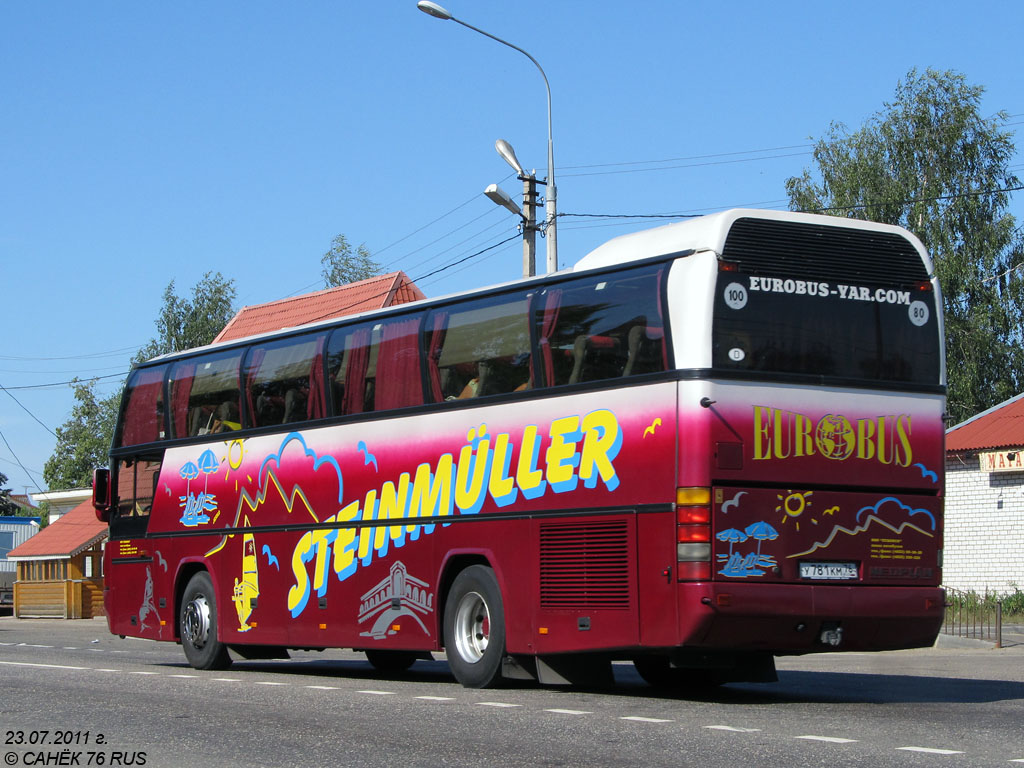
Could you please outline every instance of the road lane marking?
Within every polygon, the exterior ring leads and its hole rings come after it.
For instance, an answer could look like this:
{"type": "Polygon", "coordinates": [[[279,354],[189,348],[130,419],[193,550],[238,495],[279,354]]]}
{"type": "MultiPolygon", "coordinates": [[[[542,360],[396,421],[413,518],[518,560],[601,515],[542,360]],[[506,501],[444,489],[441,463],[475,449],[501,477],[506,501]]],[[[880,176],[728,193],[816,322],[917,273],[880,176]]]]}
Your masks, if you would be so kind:
{"type": "Polygon", "coordinates": [[[543,711],[560,714],[575,715],[581,715],[592,714],[592,711],[587,711],[567,709],[551,708],[553,709],[546,709],[543,711]]]}
{"type": "Polygon", "coordinates": [[[150,671],[132,671],[128,674],[140,675],[151,676],[159,675],[161,673],[150,671]]]}
{"type": "Polygon", "coordinates": [[[800,739],[818,741],[830,743],[844,744],[847,743],[855,743],[857,740],[845,738],[810,735],[801,735],[794,738],[800,739]]]}
{"type": "Polygon", "coordinates": [[[451,701],[455,700],[454,697],[434,696],[417,696],[416,699],[431,701],[451,701]]]}
{"type": "Polygon", "coordinates": [[[229,678],[212,678],[211,681],[228,682],[241,682],[241,679],[229,678]]]}
{"type": "Polygon", "coordinates": [[[500,708],[514,708],[521,707],[522,705],[513,703],[497,702],[477,702],[478,705],[482,706],[486,706],[500,708]]]}
{"type": "Polygon", "coordinates": [[[337,690],[340,688],[335,686],[313,685],[307,685],[306,688],[320,690],[337,690]]]}
{"type": "Polygon", "coordinates": [[[65,665],[20,662],[0,661],[0,664],[10,666],[57,669],[76,670],[88,670],[92,668],[85,667],[65,665]]]}
{"type": "Polygon", "coordinates": [[[751,733],[760,732],[761,729],[755,728],[746,728],[723,725],[707,725],[702,728],[733,732],[744,733],[751,733]]]}
{"type": "Polygon", "coordinates": [[[171,674],[167,677],[175,678],[190,679],[194,679],[198,677],[197,675],[187,674],[171,674]]]}
{"type": "Polygon", "coordinates": [[[395,692],[391,691],[371,690],[359,690],[356,692],[371,695],[379,695],[383,696],[390,695],[394,695],[395,692]]]}
{"type": "Polygon", "coordinates": [[[674,721],[670,719],[665,719],[636,716],[627,716],[623,717],[620,717],[620,719],[629,721],[651,723],[669,723],[674,721]]]}
{"type": "Polygon", "coordinates": [[[291,685],[283,682],[267,681],[255,681],[255,685],[278,686],[286,686],[291,685]]]}
{"type": "Polygon", "coordinates": [[[962,751],[921,747],[911,746],[895,748],[898,750],[907,751],[930,754],[948,755],[961,754],[965,753],[962,751]]]}

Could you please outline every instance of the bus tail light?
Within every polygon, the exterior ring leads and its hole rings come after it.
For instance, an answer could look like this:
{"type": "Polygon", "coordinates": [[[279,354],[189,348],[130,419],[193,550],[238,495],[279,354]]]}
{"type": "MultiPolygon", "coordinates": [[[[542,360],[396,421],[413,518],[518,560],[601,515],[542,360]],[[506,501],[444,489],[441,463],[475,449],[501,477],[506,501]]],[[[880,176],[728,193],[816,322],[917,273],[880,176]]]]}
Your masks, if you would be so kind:
{"type": "Polygon", "coordinates": [[[704,487],[677,488],[676,500],[677,538],[677,581],[709,580],[711,576],[711,516],[710,509],[711,495],[710,488],[704,487]]]}

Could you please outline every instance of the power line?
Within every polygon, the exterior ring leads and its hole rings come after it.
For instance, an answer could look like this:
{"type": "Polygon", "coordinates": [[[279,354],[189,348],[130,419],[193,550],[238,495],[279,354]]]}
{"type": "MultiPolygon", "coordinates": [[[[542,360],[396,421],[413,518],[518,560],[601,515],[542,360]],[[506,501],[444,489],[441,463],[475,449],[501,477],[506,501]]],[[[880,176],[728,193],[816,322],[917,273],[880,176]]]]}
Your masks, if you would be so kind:
{"type": "Polygon", "coordinates": [[[781,159],[813,154],[808,151],[747,158],[743,158],[694,163],[648,168],[639,168],[581,173],[562,173],[560,178],[626,174],[671,170],[685,168],[715,166],[720,165],[753,162],[761,160],[781,159]]]}
{"type": "MultiPolygon", "coordinates": [[[[795,149],[805,149],[813,147],[813,143],[751,150],[716,153],[702,155],[668,158],[655,160],[635,161],[567,166],[562,167],[558,170],[573,170],[594,168],[613,167],[631,165],[647,165],[727,157],[752,154],[760,154],[795,149]]],[[[753,161],[761,158],[748,158],[753,161]]]]}
{"type": "MultiPolygon", "coordinates": [[[[13,450],[2,431],[0,429],[0,437],[13,457],[14,457],[18,465],[29,479],[32,479],[32,473],[27,469],[13,450]]],[[[40,477],[37,472],[36,476],[40,477]]],[[[45,482],[45,478],[43,478],[45,482]]]]}
{"type": "Polygon", "coordinates": [[[24,361],[33,362],[90,359],[118,356],[126,352],[136,351],[142,347],[142,345],[137,345],[104,352],[91,353],[80,355],[43,357],[0,355],[0,360],[15,361],[24,361]]]}
{"type": "MultiPolygon", "coordinates": [[[[4,388],[7,391],[29,390],[55,388],[80,382],[83,379],[75,378],[71,380],[34,385],[28,385],[8,387],[4,388]]],[[[119,373],[95,377],[91,377],[88,381],[94,381],[122,377],[127,375],[130,371],[124,371],[119,373]]]]}
{"type": "Polygon", "coordinates": [[[0,385],[0,390],[2,390],[31,417],[47,431],[56,438],[57,434],[37,417],[25,406],[6,388],[2,385],[0,385]]]}

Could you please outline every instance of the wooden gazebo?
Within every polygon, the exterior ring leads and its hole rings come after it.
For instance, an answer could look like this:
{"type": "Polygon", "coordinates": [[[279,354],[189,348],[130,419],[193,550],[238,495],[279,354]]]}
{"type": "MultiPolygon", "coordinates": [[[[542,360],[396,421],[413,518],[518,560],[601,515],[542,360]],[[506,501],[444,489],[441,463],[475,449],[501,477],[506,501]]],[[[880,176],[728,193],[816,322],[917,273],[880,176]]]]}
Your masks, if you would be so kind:
{"type": "Polygon", "coordinates": [[[102,550],[108,535],[108,527],[97,519],[90,500],[82,503],[9,553],[7,558],[17,564],[17,577],[14,584],[14,616],[21,618],[89,618],[103,615],[102,550]]]}

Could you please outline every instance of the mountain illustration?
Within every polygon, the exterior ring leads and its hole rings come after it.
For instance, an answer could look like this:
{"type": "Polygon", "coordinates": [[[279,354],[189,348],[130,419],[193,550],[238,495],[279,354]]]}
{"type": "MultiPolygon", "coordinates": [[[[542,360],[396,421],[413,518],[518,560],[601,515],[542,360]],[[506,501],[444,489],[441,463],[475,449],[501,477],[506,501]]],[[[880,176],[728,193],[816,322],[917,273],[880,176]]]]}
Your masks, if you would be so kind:
{"type": "Polygon", "coordinates": [[[872,514],[867,516],[865,522],[853,528],[837,525],[833,529],[829,536],[823,541],[815,543],[810,549],[802,552],[787,555],[787,559],[791,559],[806,556],[820,550],[826,549],[841,535],[852,537],[863,534],[873,527],[880,526],[897,535],[901,535],[905,530],[910,529],[930,538],[934,538],[933,534],[908,521],[897,525],[890,524],[876,515],[872,514]]]}

